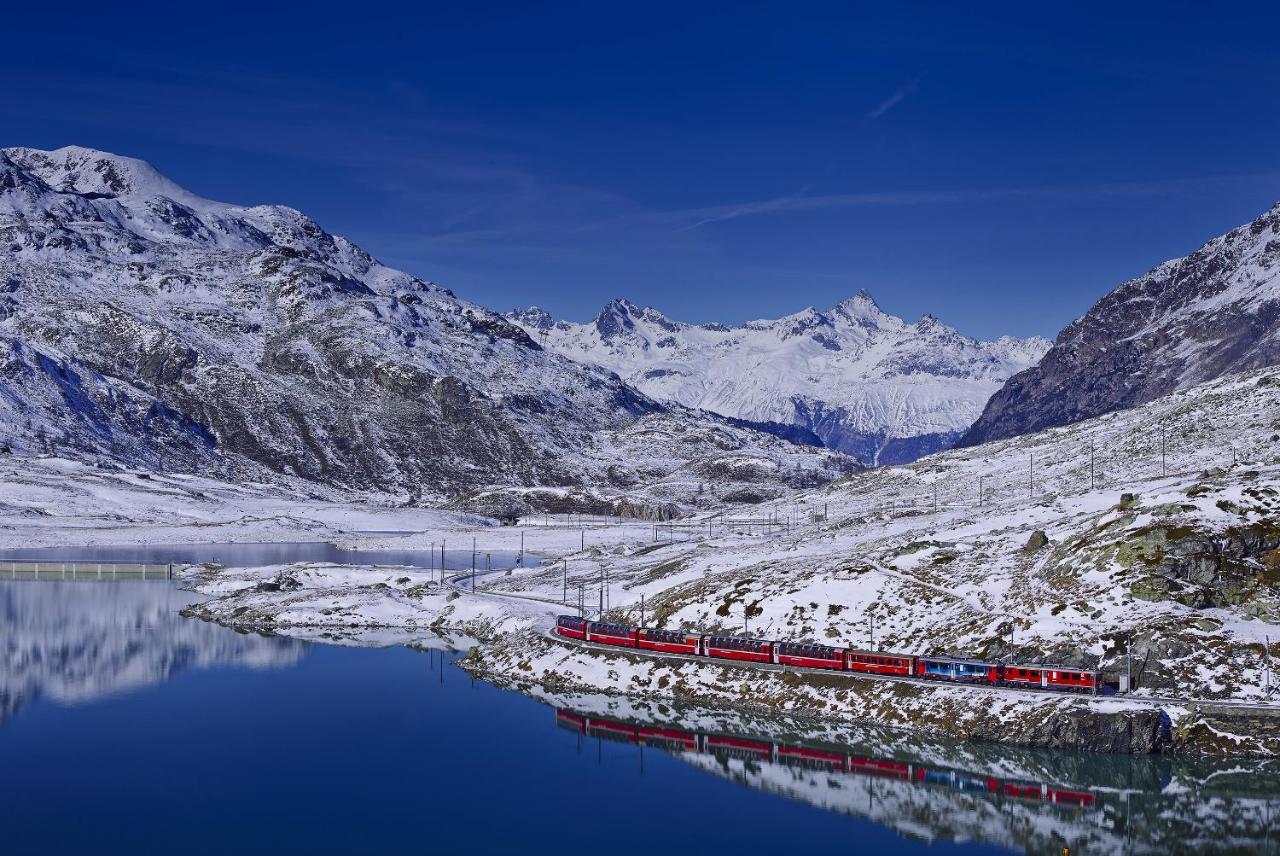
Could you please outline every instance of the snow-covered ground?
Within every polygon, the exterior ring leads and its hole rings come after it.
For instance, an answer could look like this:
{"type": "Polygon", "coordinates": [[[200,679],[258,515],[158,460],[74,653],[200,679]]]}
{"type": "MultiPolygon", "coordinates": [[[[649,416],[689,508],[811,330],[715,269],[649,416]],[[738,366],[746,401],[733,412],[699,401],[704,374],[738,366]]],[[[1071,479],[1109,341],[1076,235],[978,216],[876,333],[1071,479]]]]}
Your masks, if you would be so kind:
{"type": "Polygon", "coordinates": [[[730,507],[666,524],[532,515],[513,528],[461,513],[404,508],[314,494],[295,484],[229,486],[210,480],[101,471],[53,459],[0,458],[0,545],[248,540],[326,540],[373,549],[439,546],[513,552],[525,543],[527,566],[480,576],[476,592],[444,586],[422,569],[321,565],[192,571],[188,583],[215,597],[197,608],[203,617],[287,633],[357,635],[373,630],[431,626],[489,641],[478,653],[486,668],[620,692],[673,693],[678,672],[700,698],[828,710],[833,714],[910,724],[945,710],[960,730],[980,735],[1013,718],[1034,732],[1030,717],[1165,709],[1178,729],[1232,749],[1262,751],[1251,737],[1184,705],[1193,701],[1266,703],[1269,672],[1264,644],[1276,631],[1280,488],[1280,371],[1266,370],[1219,380],[1089,422],[867,472],[781,501],[730,507]],[[563,647],[540,636],[557,612],[576,610],[580,591],[588,610],[603,602],[613,618],[645,623],[870,647],[911,652],[948,652],[1024,661],[1099,666],[1109,682],[1128,671],[1137,688],[1129,700],[1026,700],[1018,695],[929,687],[910,690],[911,703],[891,685],[856,690],[714,667],[632,663],[563,647]],[[403,535],[360,534],[372,530],[407,530],[403,535]]]}

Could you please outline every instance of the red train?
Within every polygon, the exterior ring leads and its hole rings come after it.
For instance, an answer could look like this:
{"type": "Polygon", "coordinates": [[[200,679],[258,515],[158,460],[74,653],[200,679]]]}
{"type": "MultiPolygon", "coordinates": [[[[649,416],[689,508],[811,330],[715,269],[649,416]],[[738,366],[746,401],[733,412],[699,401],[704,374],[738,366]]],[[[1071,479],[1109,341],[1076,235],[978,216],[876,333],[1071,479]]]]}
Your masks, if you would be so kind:
{"type": "Polygon", "coordinates": [[[1020,665],[959,658],[924,656],[842,648],[818,644],[774,641],[590,621],[574,616],[559,616],[555,632],[562,637],[634,649],[719,659],[959,683],[1006,686],[1097,694],[1100,688],[1100,673],[1096,670],[1050,665],[1020,665]]]}

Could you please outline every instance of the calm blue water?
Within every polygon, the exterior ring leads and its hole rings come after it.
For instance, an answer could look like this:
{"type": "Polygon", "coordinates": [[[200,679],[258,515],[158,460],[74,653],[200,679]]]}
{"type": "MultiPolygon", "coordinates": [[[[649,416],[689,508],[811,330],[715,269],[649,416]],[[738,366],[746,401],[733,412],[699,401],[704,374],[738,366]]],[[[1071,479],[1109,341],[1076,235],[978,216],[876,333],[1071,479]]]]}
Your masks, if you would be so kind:
{"type": "MultiPolygon", "coordinates": [[[[253,567],[294,562],[329,562],[343,564],[364,563],[428,568],[440,566],[440,551],[424,549],[380,549],[374,550],[342,549],[329,542],[256,543],[238,542],[206,544],[128,545],[16,548],[0,550],[0,560],[66,562],[213,563],[236,567],[253,567]]],[[[471,544],[459,542],[446,546],[444,556],[446,569],[470,569],[472,560],[471,544]]],[[[493,551],[488,558],[494,568],[515,565],[517,554],[509,551],[493,551]]],[[[478,568],[485,569],[486,553],[481,544],[476,557],[478,568]]],[[[537,561],[530,553],[526,560],[537,561]]]]}
{"type": "MultiPolygon", "coordinates": [[[[177,617],[172,610],[189,596],[163,584],[29,583],[0,583],[0,845],[5,853],[559,853],[584,851],[714,853],[1004,853],[1008,847],[913,840],[864,815],[896,818],[919,835],[949,837],[947,812],[961,811],[989,839],[1022,850],[1028,824],[1049,824],[1077,834],[1134,821],[1115,799],[1086,811],[987,801],[948,789],[816,775],[822,793],[842,806],[834,809],[782,795],[764,779],[803,789],[807,771],[678,755],[602,740],[558,727],[551,707],[471,680],[445,654],[398,649],[349,649],[246,635],[177,617]]],[[[1164,833],[1145,830],[1137,852],[1149,852],[1164,833]]],[[[1168,783],[1166,770],[1150,786],[1154,794],[1168,783]]],[[[1166,818],[1171,807],[1160,805],[1144,814],[1166,818]]],[[[1195,816],[1195,804],[1172,810],[1195,816]]]]}

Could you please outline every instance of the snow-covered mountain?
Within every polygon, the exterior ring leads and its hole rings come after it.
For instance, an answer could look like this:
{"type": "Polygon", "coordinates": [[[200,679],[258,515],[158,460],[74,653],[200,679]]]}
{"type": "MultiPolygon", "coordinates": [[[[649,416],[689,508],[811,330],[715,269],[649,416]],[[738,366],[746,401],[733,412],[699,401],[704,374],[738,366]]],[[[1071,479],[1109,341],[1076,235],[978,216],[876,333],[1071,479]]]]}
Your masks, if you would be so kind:
{"type": "Polygon", "coordinates": [[[641,484],[688,463],[706,449],[758,452],[792,469],[836,475],[848,469],[828,452],[806,451],[773,436],[653,401],[608,372],[549,352],[501,315],[458,298],[446,289],[383,265],[346,239],[328,233],[297,210],[275,205],[239,206],[205,200],[179,187],[144,162],[75,146],[48,152],[17,147],[0,151],[0,447],[129,462],[153,468],[248,474],[270,470],[332,485],[393,490],[437,499],[488,484],[544,485],[641,484]],[[650,431],[649,418],[659,418],[673,430],[650,431]]]}
{"type": "Polygon", "coordinates": [[[649,396],[752,421],[801,425],[815,432],[829,447],[850,453],[865,463],[902,463],[950,446],[980,413],[984,404],[1008,377],[1034,364],[1050,346],[1046,339],[1005,337],[985,343],[963,335],[928,314],[913,324],[882,311],[865,290],[824,312],[812,308],[775,320],[759,320],[736,326],[682,323],[622,299],[610,302],[590,324],[558,321],[537,306],[507,314],[543,346],[579,361],[608,367],[649,396]]]}
{"type": "Polygon", "coordinates": [[[1162,395],[1234,372],[1280,364],[1280,207],[1279,203],[1252,222],[1210,241],[1188,257],[1168,261],[1142,276],[1120,285],[1062,331],[1039,364],[1010,378],[960,442],[971,445],[1066,424],[1154,400],[1162,395]]]}

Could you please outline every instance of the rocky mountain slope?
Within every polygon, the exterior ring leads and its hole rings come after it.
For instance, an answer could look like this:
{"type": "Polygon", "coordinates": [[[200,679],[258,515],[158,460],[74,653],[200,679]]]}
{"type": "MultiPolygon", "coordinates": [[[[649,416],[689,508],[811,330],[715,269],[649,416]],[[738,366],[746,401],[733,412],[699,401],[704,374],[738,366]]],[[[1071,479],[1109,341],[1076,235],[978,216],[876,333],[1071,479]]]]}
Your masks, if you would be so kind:
{"type": "MultiPolygon", "coordinates": [[[[1272,369],[1219,379],[1140,406],[1063,428],[935,455],[907,466],[878,468],[821,489],[760,506],[756,522],[693,524],[675,533],[672,544],[569,556],[569,564],[588,585],[607,567],[614,615],[635,619],[643,596],[649,623],[700,628],[877,648],[1100,667],[1112,683],[1128,668],[1140,694],[1208,699],[1262,698],[1267,684],[1264,643],[1280,618],[1280,375],[1272,369]],[[1167,429],[1162,460],[1161,425],[1167,429]]],[[[487,590],[560,596],[556,572],[529,570],[491,581],[487,590]]]]}
{"type": "Polygon", "coordinates": [[[537,307],[511,312],[507,316],[549,349],[586,363],[605,366],[651,397],[755,421],[800,425],[815,432],[827,446],[850,453],[866,464],[900,463],[946,448],[974,421],[987,399],[1011,375],[1035,363],[1050,345],[1046,340],[1004,337],[992,342],[977,342],[927,315],[913,324],[883,312],[865,291],[826,311],[809,308],[787,317],[735,326],[678,323],[652,308],[641,308],[626,300],[613,300],[588,325],[559,321],[537,307]]]}
{"type": "Polygon", "coordinates": [[[959,442],[970,445],[1065,424],[1153,400],[1161,395],[1227,374],[1280,363],[1280,203],[1255,220],[1210,241],[1190,256],[1166,262],[1144,275],[1121,285],[1061,332],[1041,363],[1014,376],[990,399],[981,416],[959,442]]]}
{"type": "Polygon", "coordinates": [[[657,403],[608,372],[546,351],[517,325],[440,287],[386,267],[343,237],[331,235],[300,212],[276,205],[239,206],[207,201],[177,186],[141,161],[71,146],[51,153],[15,147],[0,154],[0,448],[130,462],[153,468],[249,475],[271,471],[344,488],[375,488],[436,500],[489,484],[572,486],[602,484],[636,486],[690,463],[706,450],[750,452],[827,479],[847,470],[850,462],[757,431],[657,403]],[[670,430],[651,431],[650,418],[660,418],[670,430]]]}

